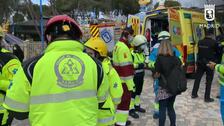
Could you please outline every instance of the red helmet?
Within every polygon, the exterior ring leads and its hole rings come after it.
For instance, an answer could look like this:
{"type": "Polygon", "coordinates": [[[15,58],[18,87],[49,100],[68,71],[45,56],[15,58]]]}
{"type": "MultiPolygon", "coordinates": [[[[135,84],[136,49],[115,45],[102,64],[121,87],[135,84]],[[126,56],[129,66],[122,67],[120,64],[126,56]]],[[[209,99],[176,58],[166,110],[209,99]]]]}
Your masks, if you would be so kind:
{"type": "Polygon", "coordinates": [[[68,33],[73,36],[73,35],[79,38],[81,38],[81,37],[83,34],[81,29],[76,21],[70,17],[66,15],[58,15],[53,17],[47,22],[46,27],[45,34],[45,38],[47,34],[52,33],[56,34],[60,34],[61,32],[68,33]]]}

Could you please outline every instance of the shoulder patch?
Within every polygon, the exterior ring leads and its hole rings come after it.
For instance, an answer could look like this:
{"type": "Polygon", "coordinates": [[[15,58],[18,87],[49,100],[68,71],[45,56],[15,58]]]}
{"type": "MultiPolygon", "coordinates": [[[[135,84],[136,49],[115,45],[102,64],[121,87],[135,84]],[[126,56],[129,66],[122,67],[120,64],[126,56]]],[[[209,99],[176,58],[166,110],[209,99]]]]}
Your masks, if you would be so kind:
{"type": "Polygon", "coordinates": [[[0,72],[2,72],[2,67],[7,64],[10,60],[14,59],[18,59],[16,56],[9,52],[0,52],[0,72]]]}

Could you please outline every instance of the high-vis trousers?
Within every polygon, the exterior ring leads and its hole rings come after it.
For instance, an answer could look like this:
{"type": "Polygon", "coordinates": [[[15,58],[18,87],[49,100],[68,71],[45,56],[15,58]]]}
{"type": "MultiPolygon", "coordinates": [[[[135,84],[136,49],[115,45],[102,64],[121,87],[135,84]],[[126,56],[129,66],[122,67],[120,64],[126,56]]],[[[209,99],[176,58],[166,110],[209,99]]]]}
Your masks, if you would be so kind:
{"type": "Polygon", "coordinates": [[[121,98],[121,103],[117,106],[116,117],[116,126],[125,126],[126,124],[127,119],[128,121],[129,107],[131,99],[131,93],[128,89],[127,85],[124,83],[122,83],[123,91],[122,100],[121,98]]]}
{"type": "Polygon", "coordinates": [[[139,73],[138,73],[134,75],[134,79],[133,79],[135,86],[135,91],[132,93],[131,98],[131,102],[130,109],[134,109],[134,106],[140,106],[140,102],[141,102],[140,96],[142,92],[144,81],[144,77],[145,73],[143,72],[139,73]]]}

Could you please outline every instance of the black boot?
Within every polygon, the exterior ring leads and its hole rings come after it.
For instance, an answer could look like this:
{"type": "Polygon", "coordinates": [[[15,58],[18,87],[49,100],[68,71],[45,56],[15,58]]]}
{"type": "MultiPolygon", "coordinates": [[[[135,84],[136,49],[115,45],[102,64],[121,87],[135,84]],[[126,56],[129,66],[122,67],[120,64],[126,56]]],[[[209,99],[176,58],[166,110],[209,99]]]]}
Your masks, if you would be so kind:
{"type": "Polygon", "coordinates": [[[193,99],[198,98],[198,95],[191,95],[192,100],[193,99]]]}
{"type": "Polygon", "coordinates": [[[125,126],[127,126],[131,125],[131,121],[129,120],[128,119],[125,126]]]}
{"type": "Polygon", "coordinates": [[[135,104],[134,108],[135,106],[135,111],[142,112],[140,113],[145,113],[147,111],[139,106],[141,105],[137,106],[135,104]]]}
{"type": "Polygon", "coordinates": [[[208,98],[203,100],[208,103],[210,102],[214,102],[214,99],[212,98],[208,98]]]}
{"type": "Polygon", "coordinates": [[[132,118],[138,119],[139,117],[139,116],[135,111],[135,109],[131,109],[130,111],[129,109],[129,116],[134,117],[132,118]]]}
{"type": "Polygon", "coordinates": [[[159,117],[159,112],[157,111],[155,111],[153,115],[153,119],[158,119],[159,117]]]}

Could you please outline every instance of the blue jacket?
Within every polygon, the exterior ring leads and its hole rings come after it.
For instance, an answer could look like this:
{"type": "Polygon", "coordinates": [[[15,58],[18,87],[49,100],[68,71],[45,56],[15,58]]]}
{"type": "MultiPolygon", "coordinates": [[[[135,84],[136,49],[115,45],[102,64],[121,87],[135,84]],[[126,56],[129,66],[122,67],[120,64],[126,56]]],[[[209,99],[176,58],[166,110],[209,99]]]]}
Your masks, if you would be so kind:
{"type": "MultiPolygon", "coordinates": [[[[151,53],[149,57],[149,60],[155,62],[157,58],[158,50],[160,48],[154,48],[151,53]]],[[[181,54],[177,48],[173,47],[173,50],[175,54],[175,56],[180,57],[181,55],[181,54]]]]}

